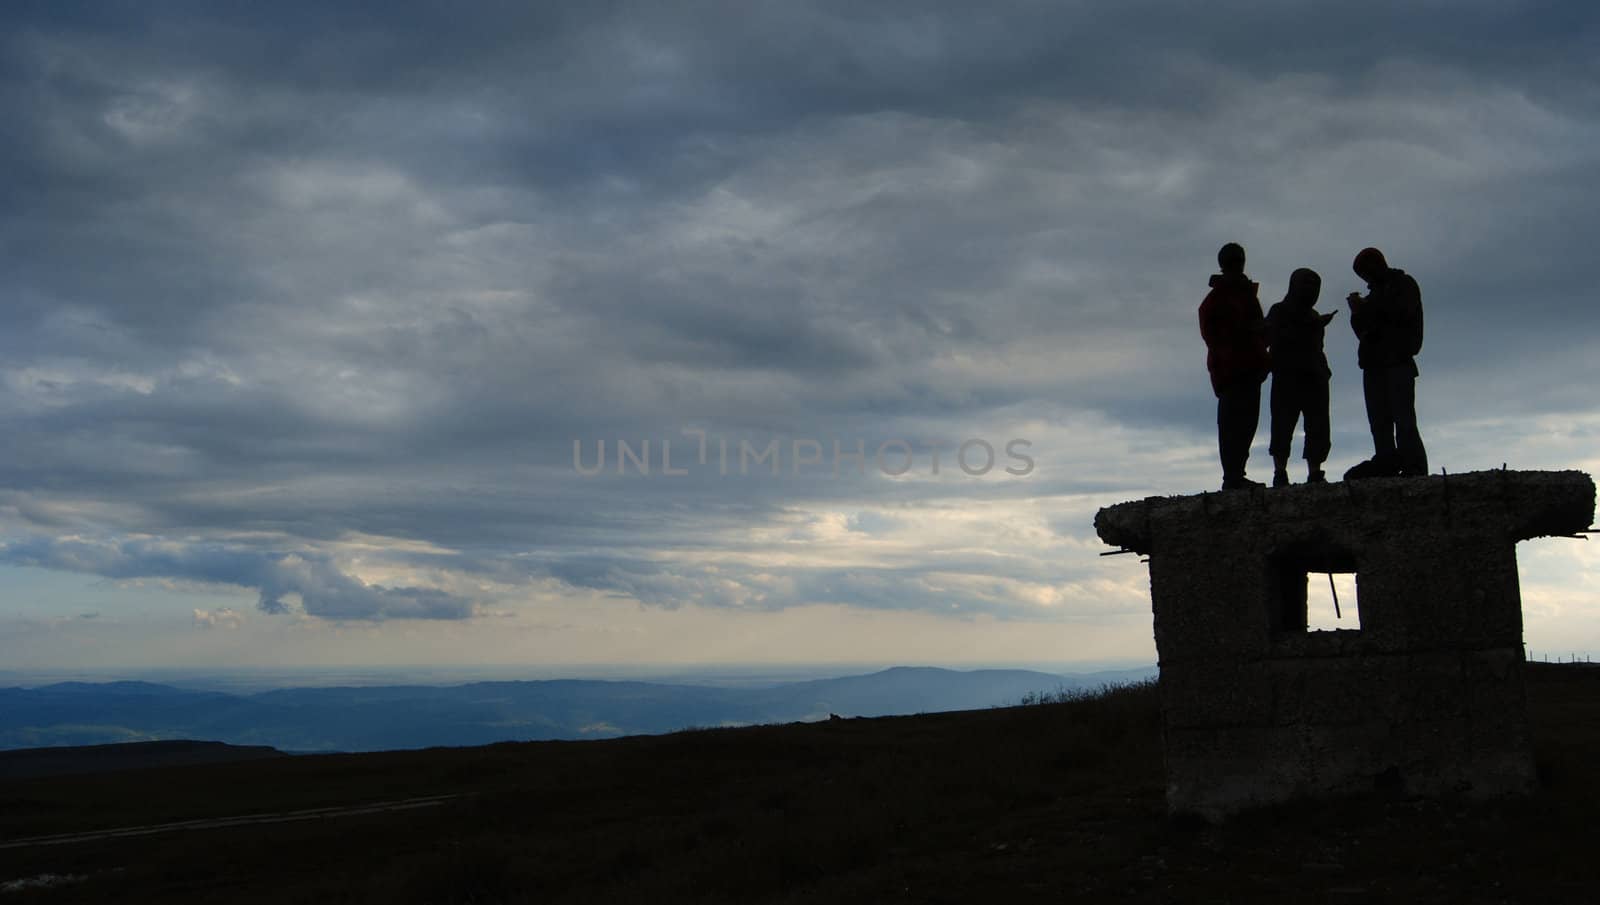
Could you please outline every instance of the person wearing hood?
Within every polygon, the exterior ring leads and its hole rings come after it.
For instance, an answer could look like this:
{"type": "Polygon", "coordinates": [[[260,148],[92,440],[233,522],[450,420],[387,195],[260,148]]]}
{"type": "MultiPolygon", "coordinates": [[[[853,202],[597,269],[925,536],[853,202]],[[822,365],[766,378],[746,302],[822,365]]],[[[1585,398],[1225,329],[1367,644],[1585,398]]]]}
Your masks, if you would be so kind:
{"type": "Polygon", "coordinates": [[[1207,348],[1207,366],[1217,403],[1218,438],[1224,490],[1263,486],[1245,477],[1247,459],[1259,423],[1260,387],[1268,375],[1269,363],[1265,334],[1265,320],[1258,296],[1259,286],[1244,274],[1245,252],[1240,244],[1229,242],[1218,251],[1217,259],[1221,272],[1210,277],[1210,291],[1199,308],[1199,327],[1207,348]]]}
{"type": "Polygon", "coordinates": [[[1381,251],[1371,247],[1362,250],[1353,261],[1353,270],[1369,287],[1365,298],[1353,291],[1348,297],[1352,327],[1358,339],[1358,363],[1363,372],[1363,393],[1374,446],[1374,457],[1351,468],[1344,476],[1348,479],[1402,475],[1428,475],[1427,453],[1418,428],[1415,406],[1415,383],[1419,373],[1415,359],[1423,343],[1423,311],[1418,282],[1403,270],[1390,267],[1381,251]]]}
{"type": "Polygon", "coordinates": [[[1324,350],[1325,327],[1337,312],[1322,314],[1315,310],[1321,288],[1321,277],[1312,269],[1302,268],[1293,271],[1284,299],[1273,305],[1266,315],[1265,324],[1272,377],[1269,406],[1271,422],[1269,449],[1275,468],[1272,484],[1275,488],[1290,484],[1287,468],[1296,424],[1304,416],[1305,433],[1303,450],[1308,469],[1307,483],[1325,483],[1322,467],[1330,452],[1329,382],[1332,374],[1324,350]]]}

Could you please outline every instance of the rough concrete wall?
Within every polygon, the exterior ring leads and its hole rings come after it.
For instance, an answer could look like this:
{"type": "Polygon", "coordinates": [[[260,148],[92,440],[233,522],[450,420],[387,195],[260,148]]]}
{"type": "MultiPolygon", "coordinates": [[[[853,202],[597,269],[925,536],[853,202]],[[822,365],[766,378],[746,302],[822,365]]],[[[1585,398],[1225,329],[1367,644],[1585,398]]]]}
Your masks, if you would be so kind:
{"type": "Polygon", "coordinates": [[[1160,661],[1170,806],[1217,816],[1243,807],[1306,795],[1338,794],[1388,783],[1419,793],[1509,794],[1532,787],[1533,767],[1521,680],[1521,615],[1514,543],[1535,536],[1574,533],[1588,527],[1594,512],[1594,483],[1582,472],[1499,471],[1145,499],[1100,510],[1095,525],[1103,541],[1149,555],[1155,633],[1160,661]],[[1361,623],[1360,631],[1304,632],[1304,575],[1324,571],[1356,571],[1361,623]]]}

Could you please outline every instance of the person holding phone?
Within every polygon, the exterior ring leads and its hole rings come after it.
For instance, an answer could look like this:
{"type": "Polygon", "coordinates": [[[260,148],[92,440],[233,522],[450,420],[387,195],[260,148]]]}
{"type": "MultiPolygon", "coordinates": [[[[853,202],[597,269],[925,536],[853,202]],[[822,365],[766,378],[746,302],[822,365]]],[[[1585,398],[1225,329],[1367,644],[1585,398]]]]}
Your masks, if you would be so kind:
{"type": "Polygon", "coordinates": [[[1271,422],[1269,449],[1275,468],[1272,484],[1275,488],[1288,485],[1287,465],[1297,422],[1304,416],[1304,456],[1308,467],[1307,483],[1326,483],[1322,466],[1331,451],[1331,432],[1329,410],[1329,386],[1332,373],[1324,349],[1325,328],[1337,312],[1321,313],[1315,309],[1321,286],[1320,275],[1308,268],[1298,268],[1291,275],[1285,297],[1268,311],[1265,320],[1272,375],[1269,406],[1271,422]]]}
{"type": "Polygon", "coordinates": [[[1389,266],[1381,250],[1369,247],[1362,250],[1353,261],[1353,271],[1367,283],[1368,293],[1351,292],[1347,298],[1351,312],[1350,323],[1358,339],[1358,363],[1363,372],[1363,393],[1374,446],[1374,457],[1347,470],[1346,479],[1429,474],[1427,455],[1418,426],[1415,405],[1415,385],[1419,372],[1415,359],[1423,343],[1423,310],[1418,282],[1403,270],[1389,266]]]}

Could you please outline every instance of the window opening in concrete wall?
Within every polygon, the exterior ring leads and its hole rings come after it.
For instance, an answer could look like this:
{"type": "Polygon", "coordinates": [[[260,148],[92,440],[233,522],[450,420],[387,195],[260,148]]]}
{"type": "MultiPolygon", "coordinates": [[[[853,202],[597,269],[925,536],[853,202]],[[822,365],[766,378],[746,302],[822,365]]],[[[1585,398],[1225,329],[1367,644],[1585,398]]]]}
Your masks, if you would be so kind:
{"type": "Polygon", "coordinates": [[[1352,552],[1336,545],[1324,543],[1303,543],[1284,548],[1269,556],[1267,583],[1270,626],[1275,633],[1301,633],[1309,631],[1359,630],[1361,626],[1357,595],[1356,562],[1352,552]]]}
{"type": "Polygon", "coordinates": [[[1307,631],[1357,630],[1361,627],[1357,593],[1356,575],[1352,573],[1312,573],[1307,575],[1307,631]],[[1330,574],[1333,582],[1330,589],[1330,574]]]}

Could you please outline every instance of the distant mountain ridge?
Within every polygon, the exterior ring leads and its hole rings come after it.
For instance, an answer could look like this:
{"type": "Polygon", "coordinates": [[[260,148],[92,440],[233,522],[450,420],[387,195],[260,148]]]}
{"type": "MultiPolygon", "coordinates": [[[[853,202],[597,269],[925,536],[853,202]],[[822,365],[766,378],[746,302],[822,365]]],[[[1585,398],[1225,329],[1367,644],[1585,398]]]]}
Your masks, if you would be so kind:
{"type": "Polygon", "coordinates": [[[0,688],[0,750],[178,739],[197,739],[291,751],[361,751],[489,744],[497,741],[579,739],[662,733],[690,727],[802,721],[838,716],[871,716],[974,709],[1018,703],[1024,696],[1134,681],[1154,674],[1154,668],[1065,675],[1023,670],[960,671],[928,667],[897,667],[866,675],[795,682],[753,689],[634,681],[578,680],[493,681],[454,686],[398,686],[294,688],[246,694],[188,690],[147,682],[66,682],[34,688],[0,688]]]}

